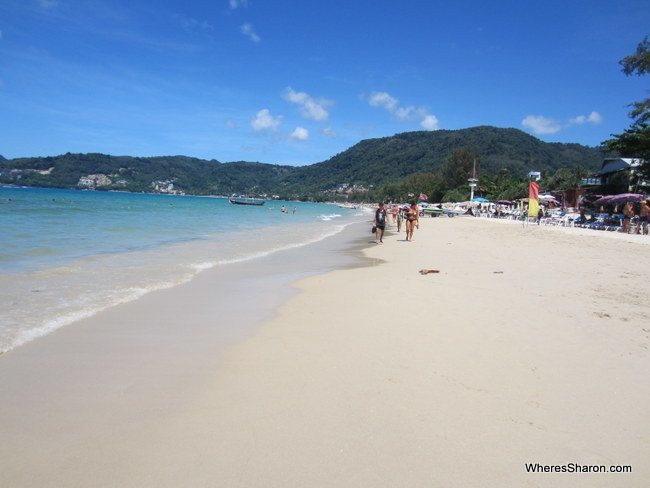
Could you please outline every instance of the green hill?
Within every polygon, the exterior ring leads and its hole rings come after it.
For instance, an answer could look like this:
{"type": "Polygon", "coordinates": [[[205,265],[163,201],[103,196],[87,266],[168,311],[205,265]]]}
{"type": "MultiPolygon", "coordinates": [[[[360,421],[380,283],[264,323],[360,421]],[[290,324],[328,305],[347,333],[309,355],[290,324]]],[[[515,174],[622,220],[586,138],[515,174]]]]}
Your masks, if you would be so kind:
{"type": "Polygon", "coordinates": [[[375,186],[404,178],[415,173],[434,173],[447,161],[454,150],[467,149],[477,154],[480,175],[495,175],[504,168],[513,176],[523,177],[531,170],[551,173],[560,168],[582,167],[592,170],[599,168],[603,155],[600,150],[576,144],[546,143],[519,130],[482,126],[469,129],[410,132],[382,138],[365,140],[324,162],[300,167],[244,162],[223,163],[182,156],[146,157],[112,156],[101,154],[68,154],[52,157],[24,158],[9,160],[0,159],[0,183],[66,188],[87,188],[141,192],[182,192],[190,194],[278,194],[289,198],[314,196],[343,184],[369,186],[375,186]]]}
{"type": "Polygon", "coordinates": [[[313,191],[331,188],[341,183],[377,185],[415,173],[435,172],[456,149],[468,149],[478,154],[480,173],[494,175],[502,169],[507,169],[512,176],[524,177],[529,171],[553,172],[562,167],[569,168],[582,167],[592,170],[599,168],[604,154],[599,149],[575,144],[547,143],[517,129],[504,129],[487,126],[466,129],[413,132],[403,133],[384,138],[364,140],[327,161],[300,168],[289,178],[289,182],[302,182],[313,191]]]}
{"type": "Polygon", "coordinates": [[[210,161],[182,156],[145,157],[113,156],[93,153],[89,154],[74,154],[68,153],[62,156],[19,159],[0,161],[0,182],[32,186],[64,188],[90,188],[104,190],[119,190],[137,192],[178,192],[198,194],[265,193],[278,186],[281,178],[295,168],[287,166],[242,162],[223,164],[215,160],[210,161]],[[94,184],[84,184],[84,177],[87,183],[94,179],[94,184]],[[95,178],[98,174],[106,177],[101,179],[95,178]]]}

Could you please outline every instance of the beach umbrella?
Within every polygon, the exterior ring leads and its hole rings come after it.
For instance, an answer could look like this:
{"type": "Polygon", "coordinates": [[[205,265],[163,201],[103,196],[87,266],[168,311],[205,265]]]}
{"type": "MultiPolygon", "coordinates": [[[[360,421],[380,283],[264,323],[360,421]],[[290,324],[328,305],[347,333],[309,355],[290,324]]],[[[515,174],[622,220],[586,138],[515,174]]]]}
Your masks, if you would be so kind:
{"type": "Polygon", "coordinates": [[[609,203],[612,198],[616,196],[617,195],[607,195],[600,198],[593,202],[594,204],[601,205],[609,203]]]}
{"type": "Polygon", "coordinates": [[[512,201],[506,200],[500,200],[496,202],[497,204],[506,205],[512,205],[513,203],[512,201]]]}
{"type": "Polygon", "coordinates": [[[616,204],[620,203],[635,202],[639,202],[645,199],[647,197],[642,194],[624,193],[626,194],[621,194],[613,196],[608,203],[616,204]]]}
{"type": "Polygon", "coordinates": [[[617,204],[631,202],[639,202],[647,198],[647,195],[630,193],[623,193],[625,194],[609,195],[605,196],[598,199],[594,203],[598,205],[607,204],[617,204]]]}
{"type": "Polygon", "coordinates": [[[481,197],[476,197],[472,200],[475,202],[484,203],[489,202],[489,200],[485,198],[481,197]]]}
{"type": "Polygon", "coordinates": [[[559,203],[555,197],[551,195],[540,195],[539,198],[540,201],[544,202],[548,202],[559,203]]]}

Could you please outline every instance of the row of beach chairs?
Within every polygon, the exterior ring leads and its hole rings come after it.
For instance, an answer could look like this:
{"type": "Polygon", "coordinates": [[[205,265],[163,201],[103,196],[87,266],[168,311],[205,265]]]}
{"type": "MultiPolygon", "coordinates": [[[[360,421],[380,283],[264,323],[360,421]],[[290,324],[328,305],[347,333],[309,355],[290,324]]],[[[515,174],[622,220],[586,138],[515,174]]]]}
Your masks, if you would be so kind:
{"type": "MultiPolygon", "coordinates": [[[[593,230],[614,231],[622,231],[624,214],[611,214],[609,213],[595,214],[590,218],[583,218],[575,214],[568,214],[560,213],[550,217],[543,219],[541,223],[548,225],[557,225],[584,228],[593,230]]],[[[638,224],[638,216],[631,219],[628,231],[632,233],[638,224]]]]}
{"type": "MultiPolygon", "coordinates": [[[[576,212],[560,212],[541,219],[540,224],[557,226],[586,228],[587,229],[609,231],[621,231],[623,223],[624,214],[616,214],[606,213],[594,214],[588,218],[583,218],[576,212]]],[[[513,210],[499,216],[492,214],[483,215],[488,217],[517,220],[527,219],[527,214],[518,210],[513,210]]],[[[631,219],[628,232],[634,233],[639,223],[638,215],[631,219]]]]}

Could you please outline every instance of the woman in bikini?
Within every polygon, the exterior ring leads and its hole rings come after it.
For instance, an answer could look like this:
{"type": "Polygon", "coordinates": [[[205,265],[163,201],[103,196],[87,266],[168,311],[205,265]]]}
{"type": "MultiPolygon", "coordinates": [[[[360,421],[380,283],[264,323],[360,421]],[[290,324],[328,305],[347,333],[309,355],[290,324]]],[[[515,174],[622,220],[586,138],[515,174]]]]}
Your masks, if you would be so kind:
{"type": "Polygon", "coordinates": [[[415,228],[418,227],[419,229],[419,209],[416,202],[412,201],[410,206],[406,214],[406,241],[412,241],[413,233],[415,228]]]}
{"type": "Polygon", "coordinates": [[[629,233],[630,223],[633,216],[634,218],[634,210],[633,206],[631,202],[627,202],[623,210],[624,217],[623,218],[622,227],[621,232],[625,233],[629,233]]]}

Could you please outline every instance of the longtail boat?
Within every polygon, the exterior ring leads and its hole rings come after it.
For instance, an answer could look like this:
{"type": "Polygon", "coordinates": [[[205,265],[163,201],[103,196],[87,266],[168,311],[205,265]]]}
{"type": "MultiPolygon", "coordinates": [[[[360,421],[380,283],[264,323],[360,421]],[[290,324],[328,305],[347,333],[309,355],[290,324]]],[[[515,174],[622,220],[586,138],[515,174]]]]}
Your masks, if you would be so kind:
{"type": "Polygon", "coordinates": [[[240,205],[259,206],[261,206],[265,204],[265,200],[258,200],[251,198],[229,198],[229,202],[232,204],[240,205]]]}

